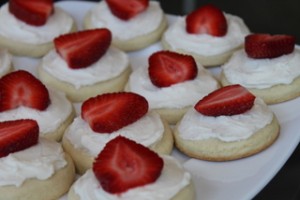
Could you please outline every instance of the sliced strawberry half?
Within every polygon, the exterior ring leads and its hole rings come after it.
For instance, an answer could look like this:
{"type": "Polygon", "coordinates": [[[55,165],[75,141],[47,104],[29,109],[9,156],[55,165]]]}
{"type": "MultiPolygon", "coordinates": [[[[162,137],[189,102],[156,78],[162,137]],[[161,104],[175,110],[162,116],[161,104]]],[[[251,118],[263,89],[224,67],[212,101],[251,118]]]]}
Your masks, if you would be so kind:
{"type": "Polygon", "coordinates": [[[260,34],[251,34],[245,37],[245,50],[248,56],[252,58],[260,59],[267,58],[273,58],[281,56],[285,54],[288,54],[293,52],[294,50],[296,39],[294,36],[288,35],[280,35],[260,34]]]}
{"type": "Polygon", "coordinates": [[[6,156],[10,153],[11,153],[23,150],[27,148],[36,144],[37,144],[39,136],[39,127],[36,121],[34,120],[26,119],[22,119],[20,120],[8,121],[0,122],[0,158],[6,156]]]}
{"type": "Polygon", "coordinates": [[[153,84],[158,87],[168,87],[174,84],[180,83],[188,80],[192,80],[196,78],[198,70],[197,65],[193,57],[189,55],[185,55],[174,52],[168,51],[158,51],[150,56],[148,61],[149,63],[148,71],[150,79],[153,84]]]}
{"type": "Polygon", "coordinates": [[[70,68],[76,69],[81,68],[85,68],[89,66],[97,61],[105,54],[111,43],[112,37],[111,31],[105,28],[98,29],[86,30],[73,33],[69,33],[58,37],[54,39],[55,48],[58,53],[67,63],[70,68]]]}
{"type": "Polygon", "coordinates": [[[96,177],[104,190],[110,193],[116,194],[124,192],[130,189],[148,184],[155,182],[160,175],[164,164],[163,159],[158,156],[158,154],[152,151],[146,147],[133,141],[121,136],[119,136],[107,143],[104,149],[100,153],[96,159],[93,165],[93,170],[96,177]]]}
{"type": "Polygon", "coordinates": [[[9,0],[9,11],[18,19],[30,25],[36,26],[40,26],[44,25],[49,17],[54,11],[53,1],[51,0],[9,0]]]}
{"type": "Polygon", "coordinates": [[[252,108],[253,104],[254,104],[255,96],[251,93],[245,88],[240,85],[229,85],[231,86],[226,86],[215,91],[209,94],[202,99],[196,104],[194,108],[200,113],[204,115],[211,116],[216,116],[225,115],[229,116],[243,113],[252,108]]]}
{"type": "Polygon", "coordinates": [[[143,97],[137,94],[129,92],[122,92],[118,93],[108,93],[96,96],[87,100],[82,104],[81,111],[81,115],[84,120],[88,122],[92,130],[96,132],[103,133],[110,133],[120,129],[136,121],[145,115],[148,111],[148,104],[147,100],[143,97]]]}
{"type": "Polygon", "coordinates": [[[191,34],[208,34],[214,36],[221,37],[225,35],[226,35],[228,26],[227,21],[222,11],[222,10],[211,4],[207,4],[199,8],[188,15],[187,14],[186,21],[186,31],[191,34]]]}
{"type": "Polygon", "coordinates": [[[42,82],[28,72],[23,70],[12,72],[4,76],[0,80],[0,112],[16,108],[20,106],[24,106],[39,110],[45,110],[50,103],[49,93],[46,87],[42,83],[42,82]]]}
{"type": "Polygon", "coordinates": [[[146,10],[149,4],[149,0],[125,0],[127,1],[121,0],[106,0],[106,4],[107,3],[110,10],[115,16],[123,20],[128,20],[134,17],[145,10],[146,10]]]}

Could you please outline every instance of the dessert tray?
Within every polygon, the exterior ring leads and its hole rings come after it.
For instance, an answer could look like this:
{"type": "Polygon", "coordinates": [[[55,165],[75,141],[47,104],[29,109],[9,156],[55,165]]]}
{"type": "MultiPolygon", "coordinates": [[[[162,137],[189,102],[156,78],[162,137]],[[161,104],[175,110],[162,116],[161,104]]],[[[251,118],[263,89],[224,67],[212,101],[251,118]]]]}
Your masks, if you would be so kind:
{"type": "MultiPolygon", "coordinates": [[[[281,126],[281,134],[275,143],[270,147],[264,151],[256,155],[246,158],[234,161],[226,162],[209,162],[190,158],[182,154],[175,149],[171,155],[177,158],[192,175],[194,184],[197,192],[197,200],[203,199],[207,200],[230,199],[234,200],[251,199],[269,182],[285,163],[292,153],[298,144],[300,139],[300,127],[299,123],[300,117],[300,112],[290,112],[295,108],[300,107],[300,98],[283,103],[270,106],[277,116],[281,126]]],[[[82,20],[86,12],[96,4],[95,2],[81,1],[62,1],[55,4],[71,14],[77,22],[79,30],[82,26],[82,20]]],[[[130,59],[133,69],[140,67],[146,66],[148,57],[151,53],[161,49],[160,43],[157,43],[141,51],[129,53],[130,59]]],[[[41,60],[22,57],[13,57],[13,63],[16,69],[26,69],[36,75],[36,68],[41,60]]],[[[217,67],[209,70],[217,77],[220,69],[217,67]]],[[[169,23],[173,23],[177,16],[168,15],[169,23]]],[[[59,200],[67,200],[66,195],[59,200]]]]}

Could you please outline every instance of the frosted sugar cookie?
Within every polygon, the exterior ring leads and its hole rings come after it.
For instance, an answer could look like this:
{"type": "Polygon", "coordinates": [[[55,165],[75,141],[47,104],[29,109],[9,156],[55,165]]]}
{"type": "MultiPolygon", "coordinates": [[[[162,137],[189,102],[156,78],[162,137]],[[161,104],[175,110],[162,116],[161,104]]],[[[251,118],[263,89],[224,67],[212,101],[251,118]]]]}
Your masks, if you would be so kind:
{"type": "Polygon", "coordinates": [[[253,155],[260,152],[273,144],[279,135],[280,127],[275,115],[259,97],[256,97],[246,89],[239,85],[230,85],[222,88],[211,93],[199,101],[194,108],[191,108],[177,125],[174,131],[175,144],[181,151],[189,156],[200,159],[214,161],[225,161],[238,159],[253,155]]]}
{"type": "Polygon", "coordinates": [[[195,200],[195,195],[194,186],[193,186],[190,173],[184,170],[182,166],[175,159],[170,156],[160,156],[154,152],[140,144],[121,136],[118,136],[107,144],[97,157],[93,165],[93,169],[88,171],[74,183],[68,195],[68,200],[84,200],[111,199],[121,200],[124,199],[142,199],[146,198],[150,200],[195,200]]]}
{"type": "Polygon", "coordinates": [[[167,25],[166,17],[160,6],[159,2],[146,0],[131,0],[127,1],[117,0],[104,0],[99,2],[96,6],[89,11],[85,17],[84,24],[85,29],[89,29],[105,27],[111,30],[113,34],[113,45],[125,51],[133,51],[142,49],[160,40],[161,36],[167,25]]]}
{"type": "Polygon", "coordinates": [[[71,16],[63,10],[55,6],[52,0],[38,0],[40,1],[32,0],[10,0],[9,2],[3,5],[0,9],[0,46],[7,49],[12,55],[35,57],[40,57],[46,54],[49,50],[53,48],[53,39],[59,35],[74,31],[76,30],[76,24],[71,16]]]}
{"type": "Polygon", "coordinates": [[[36,121],[28,119],[0,122],[0,177],[0,200],[13,200],[17,199],[28,200],[50,200],[57,199],[68,191],[75,177],[75,173],[74,166],[70,157],[64,153],[59,143],[42,138],[39,138],[39,128],[36,121]]]}
{"type": "Polygon", "coordinates": [[[215,6],[210,4],[199,7],[199,8],[185,16],[178,17],[177,21],[168,28],[163,35],[162,40],[162,44],[165,49],[192,55],[200,63],[206,67],[219,65],[225,63],[229,58],[233,52],[243,47],[244,37],[249,34],[249,31],[242,19],[237,16],[225,13],[215,6]]]}
{"type": "Polygon", "coordinates": [[[111,45],[111,34],[110,30],[105,28],[101,29],[86,30],[60,36],[54,39],[55,49],[51,51],[43,58],[40,66],[38,69],[38,74],[41,81],[48,85],[64,92],[72,102],[81,102],[91,97],[104,93],[122,91],[130,73],[129,60],[127,54],[111,45]]]}
{"type": "Polygon", "coordinates": [[[296,47],[295,49],[295,37],[288,35],[251,34],[245,38],[245,48],[235,53],[228,62],[223,65],[220,79],[223,86],[224,85],[239,84],[251,91],[252,93],[261,98],[268,104],[273,104],[278,103],[296,98],[300,95],[300,50],[296,47]]]}

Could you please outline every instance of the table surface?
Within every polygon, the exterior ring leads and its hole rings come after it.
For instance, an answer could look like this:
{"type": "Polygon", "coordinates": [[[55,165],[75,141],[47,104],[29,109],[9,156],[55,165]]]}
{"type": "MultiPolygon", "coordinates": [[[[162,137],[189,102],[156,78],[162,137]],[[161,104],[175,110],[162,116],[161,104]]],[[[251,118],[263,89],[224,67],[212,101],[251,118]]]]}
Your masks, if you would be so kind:
{"type": "Polygon", "coordinates": [[[261,192],[257,194],[254,200],[276,199],[295,200],[300,199],[300,162],[299,158],[300,152],[300,145],[298,145],[294,152],[282,168],[277,174],[264,188],[261,192]]]}

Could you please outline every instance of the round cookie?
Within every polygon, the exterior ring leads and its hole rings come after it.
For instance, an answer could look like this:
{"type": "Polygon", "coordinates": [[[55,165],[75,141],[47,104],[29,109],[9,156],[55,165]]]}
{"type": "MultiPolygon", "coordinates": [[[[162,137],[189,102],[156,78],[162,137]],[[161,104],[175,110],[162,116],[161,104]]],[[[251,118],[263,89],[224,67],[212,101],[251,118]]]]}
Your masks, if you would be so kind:
{"type": "MultiPolygon", "coordinates": [[[[87,169],[90,169],[94,161],[96,154],[94,157],[89,151],[88,153],[88,149],[81,147],[79,148],[74,145],[68,138],[68,134],[69,130],[67,129],[64,136],[62,140],[62,145],[65,150],[72,158],[75,164],[77,172],[80,174],[84,174],[87,169]]],[[[162,138],[158,141],[151,145],[149,148],[158,153],[163,154],[170,154],[173,149],[173,136],[172,131],[170,127],[166,121],[162,119],[164,130],[162,138]]],[[[98,134],[100,133],[96,133],[94,134],[98,134]]],[[[141,133],[142,135],[142,130],[141,133]]]]}
{"type": "Polygon", "coordinates": [[[143,12],[139,14],[131,19],[127,20],[122,20],[112,14],[106,2],[102,1],[87,13],[84,19],[84,29],[90,29],[102,27],[105,27],[111,30],[113,34],[113,45],[124,51],[134,51],[142,49],[160,40],[161,36],[167,27],[168,25],[167,18],[160,7],[159,2],[149,1],[149,7],[143,12]]]}
{"type": "Polygon", "coordinates": [[[239,159],[256,154],[267,148],[275,142],[279,134],[280,126],[276,117],[261,98],[256,97],[245,88],[239,85],[235,85],[222,88],[211,93],[202,99],[192,108],[188,111],[174,129],[174,134],[175,144],[178,149],[187,155],[194,158],[212,161],[225,161],[239,159]]]}
{"type": "Polygon", "coordinates": [[[259,153],[273,144],[279,135],[279,131],[280,127],[278,121],[274,115],[272,122],[263,128],[258,131],[249,138],[244,140],[238,141],[228,142],[222,141],[218,139],[192,140],[185,140],[181,138],[177,127],[175,128],[174,133],[175,144],[178,149],[182,152],[191,157],[203,160],[214,161],[224,161],[240,159],[246,157],[259,153]]]}
{"type": "Polygon", "coordinates": [[[38,200],[43,199],[48,200],[57,199],[67,192],[71,186],[75,178],[75,170],[72,159],[69,155],[64,153],[60,144],[54,141],[51,141],[44,138],[39,138],[38,143],[0,158],[2,168],[1,177],[2,177],[0,189],[1,194],[0,199],[3,200],[13,200],[17,199],[32,200],[38,200]]]}
{"type": "Polygon", "coordinates": [[[17,199],[28,200],[42,200],[40,199],[48,200],[57,199],[67,192],[74,180],[75,176],[75,169],[71,159],[69,155],[65,154],[65,157],[67,162],[67,166],[61,169],[48,179],[46,180],[30,179],[25,181],[21,187],[9,186],[0,186],[0,191],[1,193],[0,200],[13,200],[17,199]]]}
{"type": "Polygon", "coordinates": [[[74,31],[77,29],[74,19],[62,9],[54,6],[54,14],[51,15],[47,21],[46,24],[41,27],[27,24],[21,21],[12,15],[8,10],[8,3],[2,6],[0,10],[0,45],[14,55],[20,56],[37,57],[41,57],[46,54],[49,50],[53,48],[53,39],[59,35],[74,31]],[[10,29],[9,27],[14,27],[14,30],[10,29]],[[11,26],[7,26],[8,23],[11,26]]]}
{"type": "Polygon", "coordinates": [[[300,51],[296,48],[292,53],[273,58],[257,59],[251,58],[246,54],[245,50],[241,50],[234,53],[230,60],[221,67],[220,81],[223,86],[239,84],[245,87],[255,95],[263,99],[268,104],[274,104],[290,100],[300,96],[300,72],[299,68],[300,56],[300,51]]]}
{"type": "Polygon", "coordinates": [[[190,173],[186,171],[176,159],[167,155],[158,155],[141,145],[134,142],[126,141],[127,139],[120,136],[109,142],[102,152],[97,157],[92,169],[89,170],[74,183],[68,194],[68,199],[71,200],[84,199],[88,200],[105,198],[114,199],[135,199],[135,197],[141,198],[146,195],[148,199],[168,199],[173,200],[184,199],[195,200],[195,190],[190,173]],[[112,168],[108,165],[112,162],[120,164],[112,168]],[[131,177],[129,180],[122,177],[124,173],[131,177]],[[126,154],[121,155],[123,150],[126,154]],[[106,168],[105,172],[100,169],[106,168]],[[123,155],[128,157],[128,159],[124,158],[123,155]],[[130,171],[128,171],[129,166],[131,166],[130,171]],[[152,177],[151,182],[148,177],[152,177]],[[135,185],[131,184],[134,180],[135,185]],[[111,178],[110,174],[114,174],[111,178]],[[117,182],[122,184],[114,184],[117,182]],[[140,169],[141,166],[143,170],[140,169]]]}
{"type": "Polygon", "coordinates": [[[209,5],[205,5],[199,8],[185,16],[178,17],[174,23],[170,25],[163,35],[161,42],[164,49],[191,55],[199,62],[206,67],[218,66],[226,62],[234,52],[243,46],[244,37],[249,34],[249,30],[241,18],[230,14],[224,13],[218,8],[210,4],[209,5]],[[204,20],[206,23],[202,23],[201,19],[210,19],[210,18],[218,20],[204,20]],[[217,28],[213,29],[212,27],[223,27],[218,29],[217,28]]]}
{"type": "Polygon", "coordinates": [[[81,31],[75,33],[63,35],[55,39],[55,50],[51,50],[46,56],[44,56],[38,69],[38,75],[41,81],[50,86],[64,92],[69,99],[73,102],[81,102],[91,97],[105,93],[122,91],[131,71],[128,54],[111,45],[111,31],[103,27],[103,29],[97,29],[81,31]],[[76,43],[78,48],[68,48],[72,43],[76,43]],[[82,51],[86,52],[83,58],[82,51]],[[84,41],[86,42],[82,45],[80,45],[84,41]]]}

